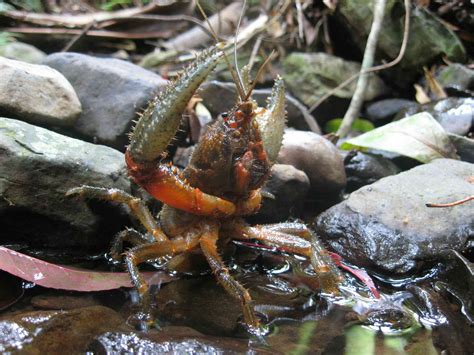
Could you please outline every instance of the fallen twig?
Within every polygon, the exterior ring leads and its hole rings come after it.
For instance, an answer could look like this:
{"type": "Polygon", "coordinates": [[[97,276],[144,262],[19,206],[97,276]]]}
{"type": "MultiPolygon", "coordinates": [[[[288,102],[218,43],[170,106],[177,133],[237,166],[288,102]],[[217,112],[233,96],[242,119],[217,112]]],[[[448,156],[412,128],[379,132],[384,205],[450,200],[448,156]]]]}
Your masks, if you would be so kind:
{"type": "Polygon", "coordinates": [[[77,35],[69,41],[67,45],[60,51],[62,52],[66,52],[70,50],[82,37],[86,35],[88,31],[90,31],[93,26],[94,28],[95,22],[92,22],[83,29],[81,33],[77,35]]]}
{"type": "Polygon", "coordinates": [[[361,70],[356,87],[348,109],[345,114],[340,126],[336,134],[340,137],[343,137],[347,135],[351,129],[352,125],[359,114],[361,108],[364,101],[364,96],[368,80],[368,74],[365,70],[373,66],[374,59],[378,38],[382,25],[386,1],[387,0],[377,0],[374,5],[374,12],[372,26],[368,37],[361,68],[361,70]]]}
{"type": "MultiPolygon", "coordinates": [[[[2,15],[22,22],[26,22],[42,26],[54,26],[72,28],[82,28],[94,22],[99,23],[112,20],[129,19],[137,15],[145,14],[153,11],[161,7],[155,2],[153,2],[148,5],[143,7],[137,7],[110,12],[104,11],[100,11],[91,13],[74,15],[62,14],[47,14],[13,10],[3,12],[2,15]]],[[[171,16],[163,16],[168,18],[171,16]]]]}
{"type": "Polygon", "coordinates": [[[463,204],[472,200],[474,200],[474,195],[472,195],[460,200],[459,200],[449,203],[440,204],[436,203],[425,203],[426,207],[443,208],[447,207],[451,207],[463,204]]]}
{"type": "Polygon", "coordinates": [[[180,34],[169,41],[163,43],[163,47],[170,49],[180,50],[184,50],[198,47],[206,43],[213,38],[209,36],[210,30],[218,27],[219,31],[218,35],[227,35],[232,34],[236,26],[237,17],[234,15],[239,12],[242,5],[240,2],[233,2],[218,13],[208,18],[208,21],[200,22],[198,26],[180,34]],[[203,33],[203,29],[205,29],[206,33],[203,33]]]}
{"type": "MultiPolygon", "coordinates": [[[[405,16],[403,37],[398,56],[393,60],[391,62],[369,68],[364,71],[366,73],[370,73],[390,68],[398,64],[404,56],[408,42],[408,38],[410,25],[410,12],[411,0],[404,0],[405,8],[405,16]]],[[[333,89],[328,92],[309,108],[310,113],[318,107],[327,99],[334,94],[339,90],[347,86],[353,81],[358,78],[362,71],[360,71],[350,77],[333,89]]]]}

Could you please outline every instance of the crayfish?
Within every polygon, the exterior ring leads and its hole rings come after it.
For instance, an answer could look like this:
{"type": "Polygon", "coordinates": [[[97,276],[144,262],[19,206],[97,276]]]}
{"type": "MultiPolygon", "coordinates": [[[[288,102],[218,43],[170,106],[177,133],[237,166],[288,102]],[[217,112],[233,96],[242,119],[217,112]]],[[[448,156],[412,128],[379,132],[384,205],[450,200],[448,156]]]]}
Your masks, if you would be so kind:
{"type": "Polygon", "coordinates": [[[290,222],[278,224],[251,226],[245,222],[244,217],[256,213],[260,206],[262,198],[261,188],[269,176],[281,145],[285,123],[285,89],[283,80],[277,77],[266,108],[258,108],[255,102],[250,99],[251,91],[241,94],[240,101],[226,114],[221,116],[209,126],[193,152],[189,165],[181,172],[172,165],[161,163],[166,148],[178,130],[186,105],[200,85],[225,54],[221,46],[217,45],[213,49],[202,52],[192,65],[187,68],[178,80],[157,96],[147,107],[133,129],[125,155],[126,165],[131,179],[155,198],[163,202],[164,206],[156,219],[147,208],[143,201],[123,191],[98,187],[84,186],[71,189],[68,194],[126,203],[145,229],[145,234],[130,228],[118,234],[112,245],[111,255],[120,259],[121,248],[124,241],[134,246],[124,254],[126,266],[144,304],[149,302],[148,286],[140,274],[137,265],[163,257],[169,257],[168,268],[173,269],[191,253],[201,252],[214,275],[227,292],[241,303],[244,321],[250,333],[260,333],[262,328],[252,306],[252,299],[247,289],[234,279],[218,252],[232,239],[253,240],[307,257],[320,280],[321,288],[326,292],[337,292],[337,285],[343,278],[309,228],[303,223],[290,222]]]}

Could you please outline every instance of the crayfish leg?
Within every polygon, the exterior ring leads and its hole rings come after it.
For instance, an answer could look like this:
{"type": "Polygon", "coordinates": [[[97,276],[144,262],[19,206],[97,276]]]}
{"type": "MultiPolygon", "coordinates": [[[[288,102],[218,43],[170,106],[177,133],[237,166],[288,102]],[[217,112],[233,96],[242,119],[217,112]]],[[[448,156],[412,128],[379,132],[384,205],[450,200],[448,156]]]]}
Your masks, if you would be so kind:
{"type": "Polygon", "coordinates": [[[146,309],[149,305],[148,285],[145,280],[140,274],[138,267],[138,265],[144,262],[154,260],[160,257],[167,256],[171,256],[188,251],[198,245],[200,234],[195,234],[193,237],[184,239],[185,238],[179,238],[171,240],[150,243],[137,246],[129,250],[125,254],[125,262],[129,271],[133,284],[139,292],[140,299],[145,307],[146,309]]]}
{"type": "Polygon", "coordinates": [[[123,244],[124,242],[134,245],[132,246],[137,246],[154,242],[154,238],[149,235],[151,234],[143,234],[133,229],[127,228],[116,235],[113,240],[111,244],[110,251],[110,255],[113,259],[117,261],[121,261],[121,254],[123,250],[123,244]]]}
{"type": "Polygon", "coordinates": [[[66,192],[66,196],[76,196],[88,198],[92,198],[101,200],[112,201],[126,204],[130,209],[133,214],[153,237],[158,241],[163,241],[168,240],[168,237],[161,231],[156,222],[155,219],[142,200],[131,195],[119,189],[96,187],[85,185],[79,187],[73,188],[66,192]]]}
{"type": "Polygon", "coordinates": [[[243,222],[237,223],[233,226],[233,234],[236,239],[254,239],[270,245],[278,247],[288,252],[301,255],[306,257],[310,260],[311,264],[319,279],[321,289],[326,293],[337,295],[340,293],[338,287],[344,280],[344,277],[332,260],[328,253],[321,245],[319,241],[311,230],[303,224],[297,223],[293,226],[289,223],[283,223],[280,228],[277,224],[257,226],[251,227],[243,222]]]}
{"type": "Polygon", "coordinates": [[[231,276],[229,271],[222,260],[218,252],[216,244],[219,236],[218,234],[219,230],[217,228],[213,228],[202,234],[200,241],[200,245],[206,259],[211,269],[217,280],[231,296],[239,300],[242,308],[244,321],[249,328],[249,332],[257,335],[262,332],[261,325],[251,305],[252,301],[250,294],[242,285],[231,276]]]}

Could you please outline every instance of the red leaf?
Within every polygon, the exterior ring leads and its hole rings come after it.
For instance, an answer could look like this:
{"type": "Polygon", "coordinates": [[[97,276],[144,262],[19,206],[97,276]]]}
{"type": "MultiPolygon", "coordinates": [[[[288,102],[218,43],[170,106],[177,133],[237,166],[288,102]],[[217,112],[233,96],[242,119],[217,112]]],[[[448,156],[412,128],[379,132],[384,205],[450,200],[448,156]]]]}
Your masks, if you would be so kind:
{"type": "Polygon", "coordinates": [[[330,255],[336,265],[341,268],[349,272],[365,284],[369,289],[375,298],[380,299],[380,294],[375,285],[372,279],[365,270],[352,268],[342,263],[342,257],[335,253],[329,252],[330,255]]]}
{"type": "MultiPolygon", "coordinates": [[[[4,247],[0,247],[0,269],[28,281],[44,287],[51,288],[78,291],[98,291],[109,290],[124,287],[132,287],[128,273],[122,272],[102,272],[56,265],[40,260],[4,247]]],[[[158,284],[168,282],[175,278],[161,271],[155,272],[145,272],[141,273],[149,284],[158,284]]]]}

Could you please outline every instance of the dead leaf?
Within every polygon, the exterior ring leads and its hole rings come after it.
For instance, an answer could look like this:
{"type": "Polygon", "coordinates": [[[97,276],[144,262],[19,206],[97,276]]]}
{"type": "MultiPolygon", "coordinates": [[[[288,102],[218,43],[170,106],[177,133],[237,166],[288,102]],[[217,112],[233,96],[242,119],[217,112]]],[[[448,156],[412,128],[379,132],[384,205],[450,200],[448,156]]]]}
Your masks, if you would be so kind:
{"type": "MultiPolygon", "coordinates": [[[[25,280],[44,287],[85,292],[94,291],[99,291],[115,289],[122,287],[132,287],[128,273],[122,272],[104,272],[68,267],[54,264],[38,259],[32,257],[4,247],[0,247],[0,269],[25,280]]],[[[155,272],[147,272],[141,273],[145,278],[149,284],[159,284],[168,282],[176,278],[161,271],[155,272]]]]}

